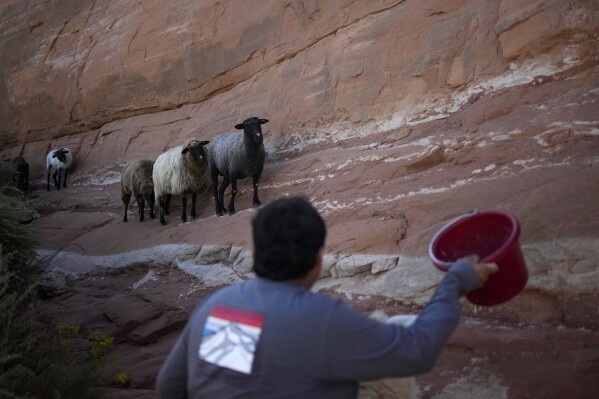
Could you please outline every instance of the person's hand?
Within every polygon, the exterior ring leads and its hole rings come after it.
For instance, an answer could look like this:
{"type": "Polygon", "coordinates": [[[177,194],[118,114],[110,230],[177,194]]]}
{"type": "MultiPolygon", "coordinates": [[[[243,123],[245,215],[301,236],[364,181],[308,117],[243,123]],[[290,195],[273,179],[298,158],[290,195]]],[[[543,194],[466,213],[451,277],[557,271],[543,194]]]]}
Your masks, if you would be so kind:
{"type": "Polygon", "coordinates": [[[488,263],[480,262],[480,259],[478,255],[471,255],[463,258],[466,261],[472,266],[476,273],[478,277],[480,282],[479,286],[482,286],[488,279],[490,275],[498,271],[498,266],[494,263],[488,263]]]}

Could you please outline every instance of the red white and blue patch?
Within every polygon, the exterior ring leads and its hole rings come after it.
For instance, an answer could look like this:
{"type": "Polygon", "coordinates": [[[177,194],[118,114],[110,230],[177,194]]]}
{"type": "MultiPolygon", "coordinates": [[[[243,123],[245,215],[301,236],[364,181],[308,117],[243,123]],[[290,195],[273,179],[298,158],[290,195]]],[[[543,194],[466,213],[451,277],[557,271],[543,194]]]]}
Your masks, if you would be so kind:
{"type": "Polygon", "coordinates": [[[199,350],[199,358],[213,364],[247,374],[251,373],[256,349],[262,330],[265,315],[225,307],[217,306],[212,311],[207,319],[204,329],[202,341],[199,350]]]}

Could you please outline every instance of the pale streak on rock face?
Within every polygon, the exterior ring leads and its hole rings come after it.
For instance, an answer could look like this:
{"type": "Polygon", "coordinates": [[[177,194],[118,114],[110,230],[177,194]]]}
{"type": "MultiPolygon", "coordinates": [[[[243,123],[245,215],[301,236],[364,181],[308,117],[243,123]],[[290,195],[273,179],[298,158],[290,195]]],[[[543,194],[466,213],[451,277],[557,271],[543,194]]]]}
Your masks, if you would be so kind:
{"type": "Polygon", "coordinates": [[[134,290],[140,287],[145,283],[149,281],[154,281],[158,280],[158,278],[155,273],[151,270],[144,276],[144,277],[137,282],[132,285],[132,287],[134,290]]]}
{"type": "MultiPolygon", "coordinates": [[[[393,203],[405,198],[419,196],[443,193],[459,189],[465,186],[477,184],[483,181],[489,181],[506,179],[521,172],[520,168],[512,170],[508,167],[503,167],[500,175],[493,175],[486,177],[470,178],[458,180],[448,186],[428,187],[421,188],[416,191],[410,191],[406,193],[387,197],[372,198],[372,197],[357,198],[349,202],[343,203],[335,200],[331,201],[327,200],[321,201],[317,201],[315,204],[324,214],[345,209],[351,209],[366,205],[370,206],[380,204],[393,203]]],[[[557,168],[573,164],[566,162],[560,162],[552,164],[542,163],[535,166],[528,166],[518,163],[514,163],[515,166],[523,166],[524,170],[547,169],[557,168]]],[[[476,169],[471,172],[473,174],[479,174],[482,172],[488,172],[496,168],[497,165],[492,164],[486,166],[482,169],[476,169]]],[[[589,162],[595,162],[592,160],[585,160],[581,166],[589,162]]]]}
{"type": "Polygon", "coordinates": [[[499,376],[484,371],[479,367],[474,367],[468,368],[467,374],[455,380],[444,388],[440,393],[435,396],[436,399],[455,399],[460,398],[483,399],[488,398],[505,399],[509,398],[509,387],[503,382],[499,376]]]}

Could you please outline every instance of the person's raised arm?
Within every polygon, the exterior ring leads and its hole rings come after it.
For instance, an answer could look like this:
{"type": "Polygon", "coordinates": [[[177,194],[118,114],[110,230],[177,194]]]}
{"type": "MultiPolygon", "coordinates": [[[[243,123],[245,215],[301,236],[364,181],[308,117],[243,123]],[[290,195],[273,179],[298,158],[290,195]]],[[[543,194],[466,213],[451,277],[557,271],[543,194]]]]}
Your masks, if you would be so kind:
{"type": "Polygon", "coordinates": [[[497,265],[480,263],[474,258],[467,258],[456,262],[438,286],[431,300],[409,328],[399,325],[382,323],[362,315],[346,306],[341,304],[331,316],[326,346],[328,363],[327,368],[331,378],[337,379],[364,380],[415,375],[428,371],[432,368],[457,325],[461,314],[460,296],[480,286],[482,281],[487,279],[489,275],[497,270],[497,265]]]}

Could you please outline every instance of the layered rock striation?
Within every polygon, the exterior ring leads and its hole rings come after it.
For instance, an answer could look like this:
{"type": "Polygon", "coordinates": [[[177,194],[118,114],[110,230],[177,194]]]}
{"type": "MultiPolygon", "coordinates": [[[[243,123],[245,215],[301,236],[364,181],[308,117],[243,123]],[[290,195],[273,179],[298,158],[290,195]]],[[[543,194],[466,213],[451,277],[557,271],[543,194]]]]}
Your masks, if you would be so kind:
{"type": "Polygon", "coordinates": [[[598,61],[599,5],[593,1],[338,1],[221,2],[72,0],[43,2],[8,0],[0,4],[0,158],[25,157],[30,165],[31,194],[41,202],[40,218],[32,222],[43,241],[38,256],[47,269],[43,286],[54,298],[47,308],[65,321],[96,326],[120,339],[117,351],[133,371],[132,388],[151,389],[155,373],[195,302],[220,286],[251,277],[251,182],[240,180],[235,216],[215,217],[211,195],[199,195],[199,219],[180,225],[175,202],[166,228],[155,220],[123,224],[118,186],[123,162],[134,159],[150,159],[192,137],[212,138],[252,115],[270,119],[264,130],[267,159],[260,186],[263,203],[283,195],[306,195],[323,214],[328,227],[325,267],[316,289],[342,297],[363,311],[417,312],[426,302],[442,275],[429,261],[426,248],[435,232],[450,220],[473,209],[502,209],[512,212],[523,226],[520,242],[529,271],[529,281],[522,293],[506,304],[486,309],[465,303],[466,317],[435,371],[418,379],[421,397],[460,397],[473,390],[489,397],[592,395],[597,368],[599,285],[599,168],[599,66],[598,61]],[[45,192],[45,156],[50,147],[71,148],[76,161],[66,190],[45,192]]]}

